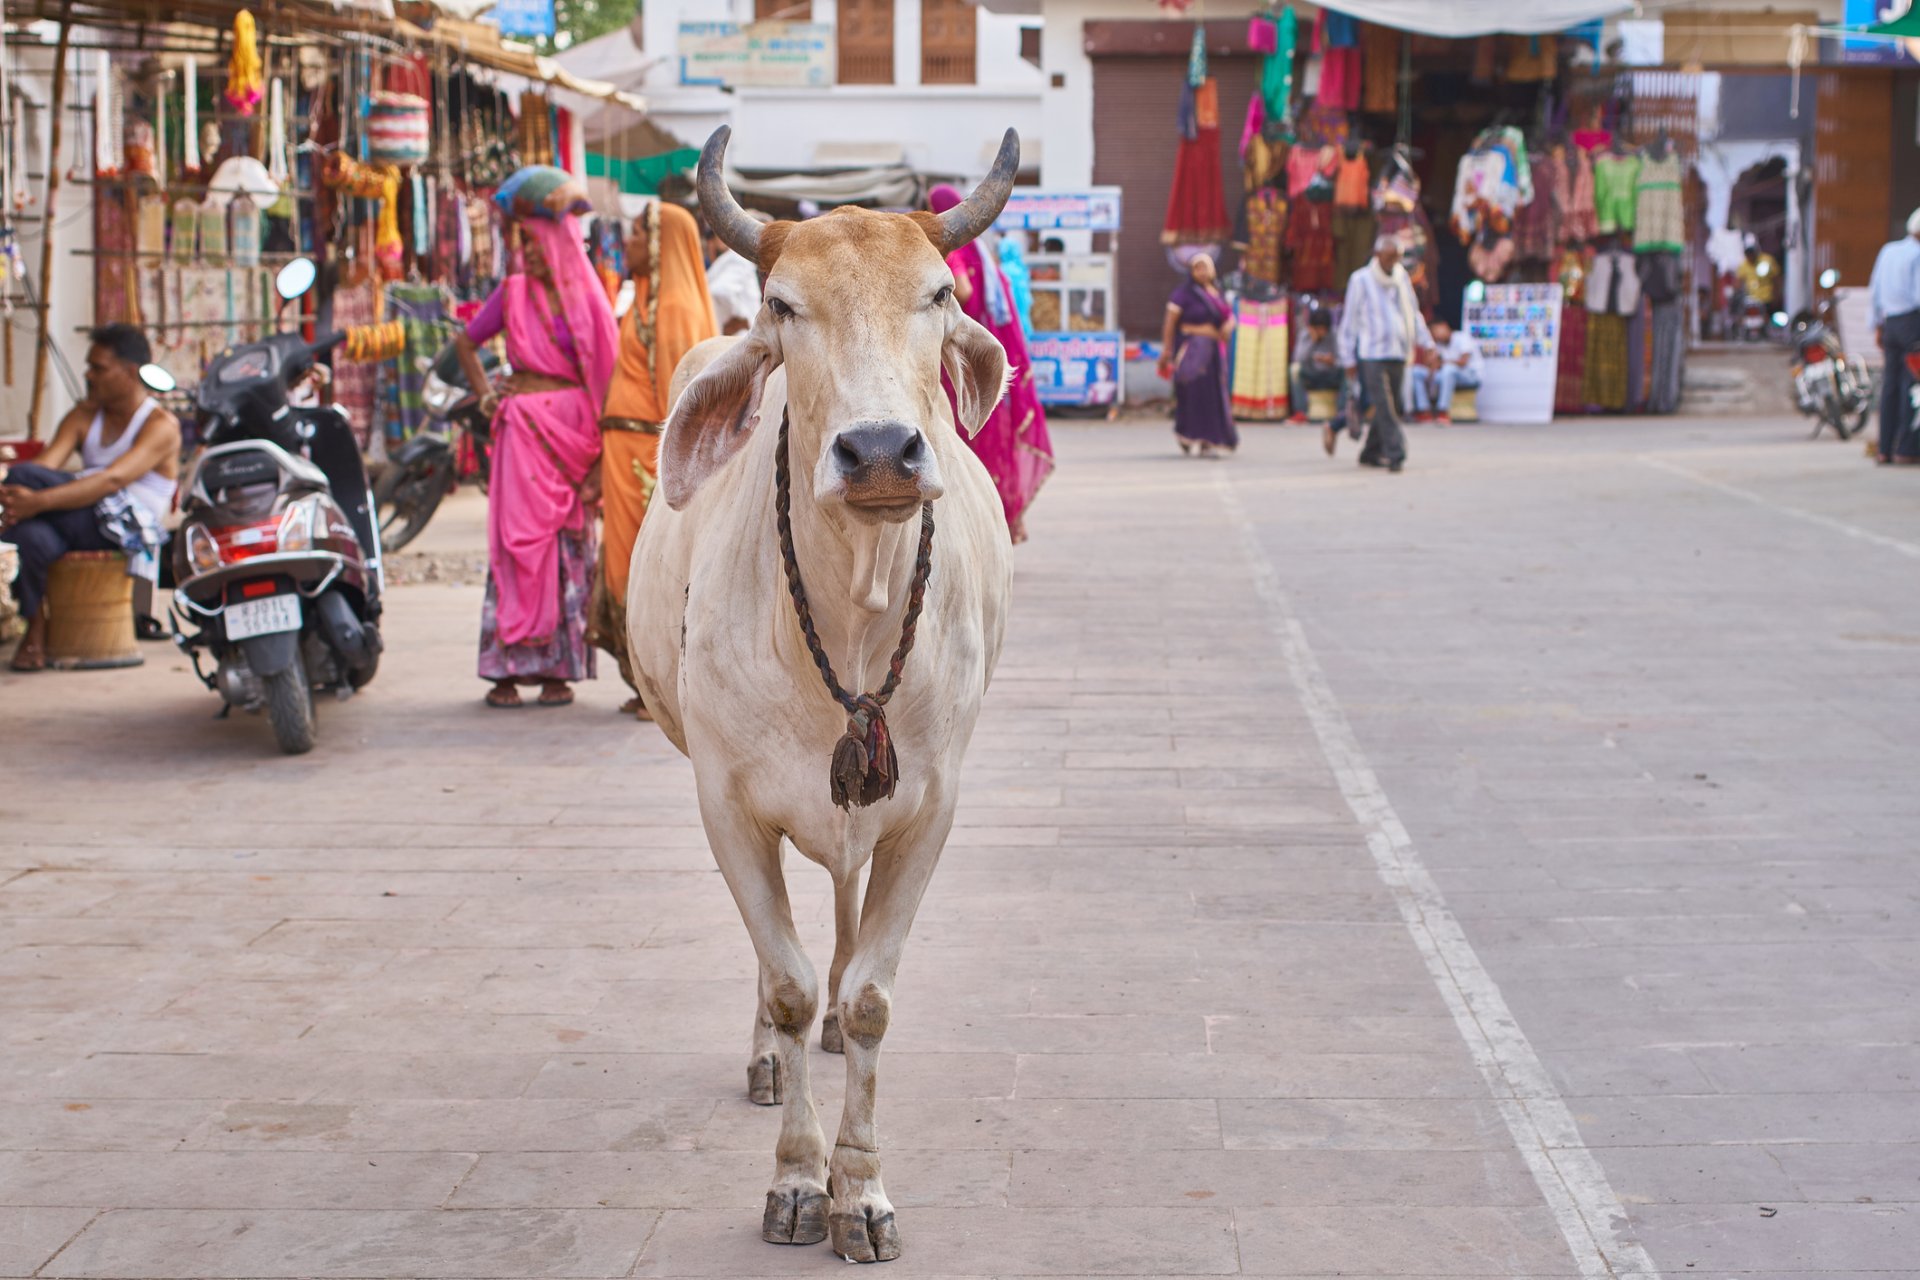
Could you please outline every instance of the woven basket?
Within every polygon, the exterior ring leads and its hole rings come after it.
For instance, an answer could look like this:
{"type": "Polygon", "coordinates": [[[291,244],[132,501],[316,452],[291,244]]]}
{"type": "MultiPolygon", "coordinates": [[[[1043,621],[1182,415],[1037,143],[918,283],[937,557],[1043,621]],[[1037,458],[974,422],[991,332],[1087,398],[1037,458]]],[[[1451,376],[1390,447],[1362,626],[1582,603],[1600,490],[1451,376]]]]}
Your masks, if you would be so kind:
{"type": "Polygon", "coordinates": [[[126,555],[116,552],[69,552],[53,564],[43,605],[47,617],[46,646],[48,666],[64,670],[134,667],[144,661],[135,641],[132,607],[132,579],[128,576],[126,555]]]}

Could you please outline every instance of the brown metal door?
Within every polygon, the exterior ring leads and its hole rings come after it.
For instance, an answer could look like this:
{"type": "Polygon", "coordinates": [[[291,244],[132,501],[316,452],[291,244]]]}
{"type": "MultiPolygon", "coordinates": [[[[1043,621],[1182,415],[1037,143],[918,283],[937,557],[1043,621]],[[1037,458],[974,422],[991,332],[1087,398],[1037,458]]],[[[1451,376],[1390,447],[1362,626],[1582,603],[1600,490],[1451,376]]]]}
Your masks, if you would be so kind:
{"type": "Polygon", "coordinates": [[[1889,72],[1863,68],[1815,73],[1816,95],[1813,208],[1815,273],[1837,267],[1845,284],[1864,288],[1879,249],[1893,234],[1888,172],[1892,159],[1892,78],[1889,72]]]}

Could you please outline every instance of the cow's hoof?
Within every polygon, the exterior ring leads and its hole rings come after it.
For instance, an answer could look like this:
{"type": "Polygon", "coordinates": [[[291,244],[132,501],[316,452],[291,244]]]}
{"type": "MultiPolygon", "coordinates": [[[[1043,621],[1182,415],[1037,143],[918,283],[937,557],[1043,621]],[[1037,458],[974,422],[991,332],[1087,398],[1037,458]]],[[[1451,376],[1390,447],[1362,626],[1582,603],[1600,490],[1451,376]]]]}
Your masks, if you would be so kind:
{"type": "Polygon", "coordinates": [[[828,1236],[829,1199],[820,1189],[802,1188],[776,1188],[768,1192],[763,1218],[762,1235],[764,1241],[779,1244],[807,1245],[820,1242],[828,1236]]]}
{"type": "Polygon", "coordinates": [[[769,1053],[758,1056],[748,1066],[748,1092],[750,1101],[757,1105],[766,1106],[779,1105],[782,1101],[782,1087],[780,1065],[777,1055],[769,1053]]]}
{"type": "Polygon", "coordinates": [[[894,1213],[890,1206],[856,1204],[852,1210],[830,1214],[832,1248],[836,1254],[852,1262],[882,1262],[898,1259],[901,1253],[901,1244],[894,1213]]]}
{"type": "Polygon", "coordinates": [[[823,1019],[821,1033],[821,1047],[823,1051],[835,1054],[844,1054],[844,1045],[837,1014],[829,1013],[823,1019]]]}

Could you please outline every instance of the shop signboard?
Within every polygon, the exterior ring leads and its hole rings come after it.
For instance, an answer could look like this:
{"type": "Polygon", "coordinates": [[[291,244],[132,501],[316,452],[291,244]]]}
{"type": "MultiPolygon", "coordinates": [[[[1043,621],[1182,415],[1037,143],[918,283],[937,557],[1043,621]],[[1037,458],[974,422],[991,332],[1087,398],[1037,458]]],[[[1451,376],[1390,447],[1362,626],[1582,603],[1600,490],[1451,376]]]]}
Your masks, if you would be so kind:
{"type": "Polygon", "coordinates": [[[829,23],[766,21],[744,24],[728,21],[700,22],[689,21],[678,24],[678,48],[682,84],[724,87],[829,87],[836,79],[836,27],[829,23]]]}
{"type": "Polygon", "coordinates": [[[1551,422],[1558,374],[1559,337],[1563,292],[1559,284],[1486,285],[1478,298],[1470,296],[1463,309],[1463,327],[1479,346],[1483,359],[1482,382],[1477,396],[1480,419],[1492,423],[1531,424],[1551,422]]]}
{"type": "MultiPolygon", "coordinates": [[[[1867,38],[1848,37],[1841,40],[1841,60],[1846,63],[1896,65],[1914,65],[1914,42],[1891,40],[1877,37],[1867,38]]],[[[1911,9],[1913,0],[1846,0],[1843,19],[1844,26],[1857,28],[1899,18],[1911,9]]]]}
{"type": "Polygon", "coordinates": [[[1069,191],[1061,191],[1016,187],[994,227],[1001,232],[1024,231],[1044,232],[1062,230],[1097,232],[1117,232],[1120,226],[1121,190],[1117,185],[1069,191]]]}
{"type": "Polygon", "coordinates": [[[1043,404],[1104,408],[1119,403],[1125,352],[1124,335],[1118,332],[1035,332],[1027,337],[1028,354],[1038,396],[1043,404]]]}
{"type": "Polygon", "coordinates": [[[514,37],[552,38],[556,33],[555,0],[498,0],[487,15],[498,24],[502,35],[514,37]]]}

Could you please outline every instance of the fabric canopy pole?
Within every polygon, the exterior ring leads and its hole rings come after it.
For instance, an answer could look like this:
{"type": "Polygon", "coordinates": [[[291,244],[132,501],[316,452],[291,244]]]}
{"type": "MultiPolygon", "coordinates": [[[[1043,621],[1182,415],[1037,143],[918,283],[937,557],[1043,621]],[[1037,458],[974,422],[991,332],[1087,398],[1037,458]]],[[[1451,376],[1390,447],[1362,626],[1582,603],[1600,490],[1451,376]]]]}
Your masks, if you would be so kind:
{"type": "Polygon", "coordinates": [[[1633,0],[1530,0],[1522,5],[1512,0],[1319,0],[1319,7],[1381,25],[1424,34],[1455,38],[1494,34],[1553,34],[1586,22],[1633,11],[1633,0]]]}

